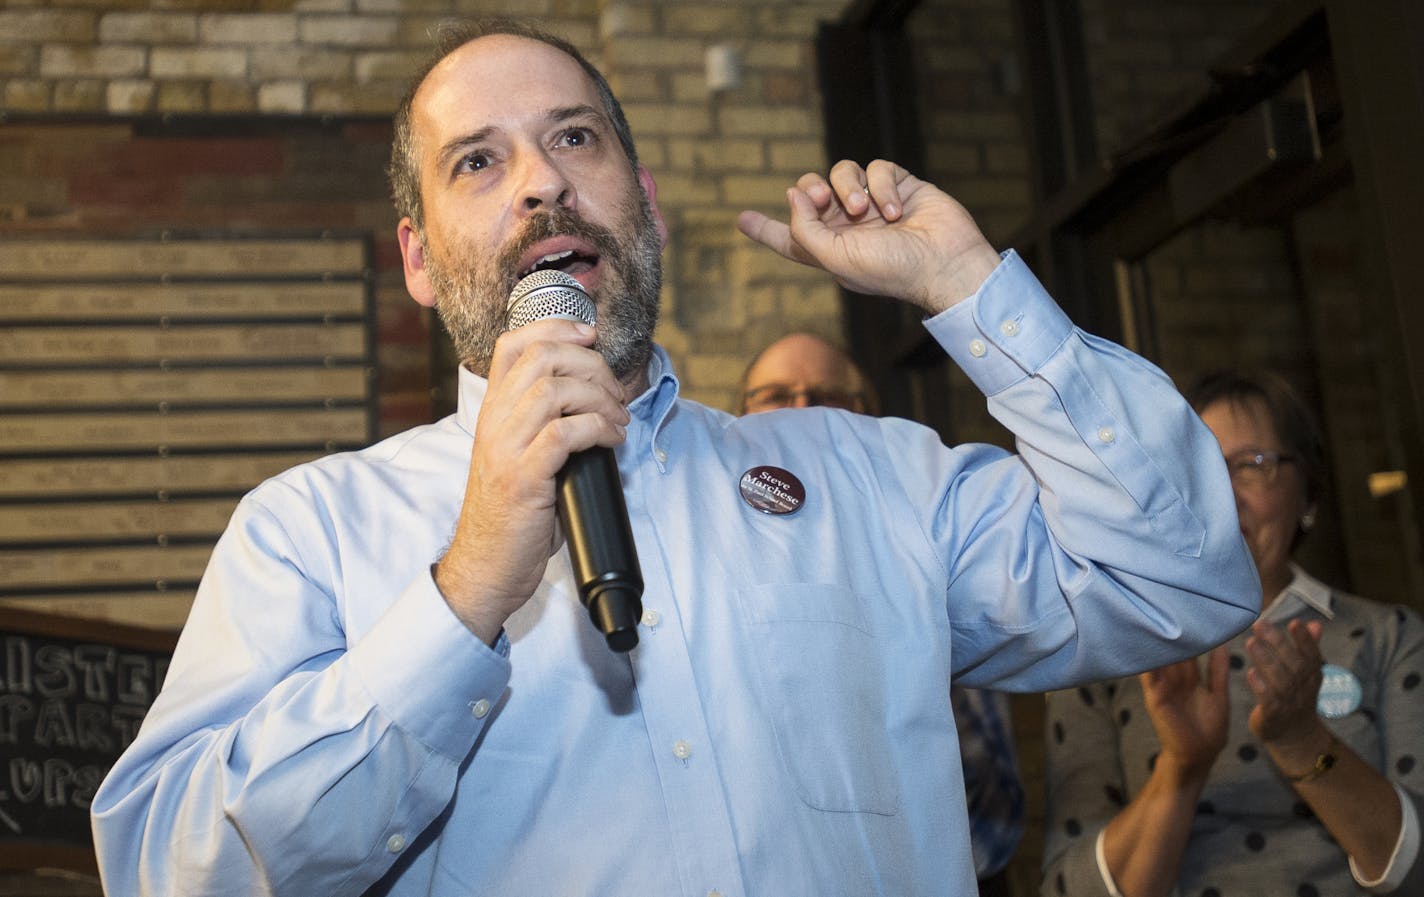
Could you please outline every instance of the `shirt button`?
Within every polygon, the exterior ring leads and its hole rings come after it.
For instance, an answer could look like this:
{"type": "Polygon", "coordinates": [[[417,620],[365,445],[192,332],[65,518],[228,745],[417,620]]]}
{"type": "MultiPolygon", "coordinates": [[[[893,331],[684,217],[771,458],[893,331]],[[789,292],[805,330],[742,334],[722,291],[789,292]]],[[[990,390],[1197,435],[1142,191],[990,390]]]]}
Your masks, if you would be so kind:
{"type": "Polygon", "coordinates": [[[646,609],[642,617],[641,623],[650,628],[655,627],[660,623],[660,615],[656,610],[650,609],[646,609]]]}
{"type": "Polygon", "coordinates": [[[1115,440],[1115,431],[1110,427],[1104,426],[1099,429],[1097,433],[1098,439],[1105,444],[1112,444],[1115,440]]]}
{"type": "Polygon", "coordinates": [[[388,851],[393,854],[398,853],[403,850],[406,845],[406,841],[403,835],[399,834],[394,834],[389,838],[386,846],[388,851]]]}
{"type": "Polygon", "coordinates": [[[689,758],[692,752],[690,744],[683,740],[677,740],[673,746],[673,753],[675,757],[681,760],[685,760],[689,758]]]}
{"type": "Polygon", "coordinates": [[[1015,336],[1019,330],[1019,326],[1017,322],[1013,320],[1006,320],[1001,325],[1000,329],[1003,334],[1010,337],[1015,336]]]}
{"type": "Polygon", "coordinates": [[[668,458],[668,454],[666,450],[659,448],[655,450],[654,455],[657,461],[664,464],[668,458]]]}
{"type": "Polygon", "coordinates": [[[986,354],[987,350],[985,343],[979,339],[974,339],[969,344],[969,350],[972,356],[977,358],[982,357],[986,354]]]}
{"type": "Polygon", "coordinates": [[[483,719],[489,712],[491,705],[489,701],[485,699],[479,699],[470,705],[471,711],[473,716],[478,719],[483,719]]]}

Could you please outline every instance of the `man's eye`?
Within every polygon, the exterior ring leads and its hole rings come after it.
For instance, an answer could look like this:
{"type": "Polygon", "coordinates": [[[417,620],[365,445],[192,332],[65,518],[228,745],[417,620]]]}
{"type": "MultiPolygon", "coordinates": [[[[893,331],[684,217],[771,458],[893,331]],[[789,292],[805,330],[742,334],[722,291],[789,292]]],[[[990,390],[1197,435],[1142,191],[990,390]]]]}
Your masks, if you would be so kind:
{"type": "Polygon", "coordinates": [[[593,135],[587,128],[571,128],[563,133],[560,141],[562,145],[576,147],[587,145],[593,141],[593,135]]]}
{"type": "Polygon", "coordinates": [[[491,163],[489,156],[482,152],[477,152],[466,155],[462,160],[461,168],[468,170],[477,171],[488,167],[491,163]]]}

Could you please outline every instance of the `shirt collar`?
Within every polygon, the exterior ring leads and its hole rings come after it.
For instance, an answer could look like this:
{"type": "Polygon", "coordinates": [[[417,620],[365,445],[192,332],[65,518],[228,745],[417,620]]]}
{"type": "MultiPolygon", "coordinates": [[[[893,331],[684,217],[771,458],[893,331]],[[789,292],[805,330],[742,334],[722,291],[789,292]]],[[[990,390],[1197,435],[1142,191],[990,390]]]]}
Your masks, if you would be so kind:
{"type": "Polygon", "coordinates": [[[1330,588],[1307,573],[1296,564],[1291,562],[1292,580],[1262,615],[1262,619],[1273,620],[1292,616],[1304,607],[1311,608],[1327,620],[1334,619],[1332,596],[1330,588]]]}
{"type": "MultiPolygon", "coordinates": [[[[652,428],[650,445],[664,424],[680,392],[680,383],[673,370],[670,358],[661,346],[654,343],[647,367],[649,388],[629,404],[630,415],[652,428]]],[[[458,403],[456,415],[459,426],[469,434],[473,435],[478,414],[488,387],[488,380],[470,371],[462,365],[458,369],[458,403]]]]}

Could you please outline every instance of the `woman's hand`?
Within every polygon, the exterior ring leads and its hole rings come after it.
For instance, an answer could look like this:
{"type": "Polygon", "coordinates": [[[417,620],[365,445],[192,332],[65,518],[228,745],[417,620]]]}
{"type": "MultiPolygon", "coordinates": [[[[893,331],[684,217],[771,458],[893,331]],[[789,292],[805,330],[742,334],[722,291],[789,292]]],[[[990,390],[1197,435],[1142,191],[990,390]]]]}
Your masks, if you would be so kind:
{"type": "Polygon", "coordinates": [[[1171,763],[1184,773],[1195,778],[1204,778],[1226,743],[1229,719],[1229,696],[1227,691],[1228,655],[1225,646],[1218,646],[1207,655],[1207,676],[1203,678],[1199,657],[1140,674],[1139,680],[1143,689],[1147,709],[1162,748],[1156,764],[1171,763]]]}
{"type": "Polygon", "coordinates": [[[1318,644],[1322,628],[1320,622],[1293,620],[1283,627],[1258,619],[1245,644],[1251,663],[1246,672],[1246,681],[1258,701],[1249,718],[1250,729],[1267,747],[1300,745],[1311,755],[1322,747],[1323,726],[1316,709],[1322,678],[1323,659],[1318,644]]]}

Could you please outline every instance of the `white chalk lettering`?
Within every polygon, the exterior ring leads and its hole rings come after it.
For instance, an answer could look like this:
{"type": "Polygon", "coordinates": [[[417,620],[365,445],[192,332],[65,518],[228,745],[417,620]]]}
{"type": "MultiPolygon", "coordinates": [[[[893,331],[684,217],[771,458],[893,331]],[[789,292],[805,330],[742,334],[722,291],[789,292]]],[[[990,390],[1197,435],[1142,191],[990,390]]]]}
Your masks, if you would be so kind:
{"type": "Polygon", "coordinates": [[[59,701],[47,701],[41,706],[34,730],[33,741],[39,747],[60,747],[69,748],[75,745],[74,729],[65,705],[59,701]]]}
{"type": "Polygon", "coordinates": [[[20,724],[34,718],[36,708],[29,699],[19,695],[0,695],[0,744],[20,744],[20,724]]]}
{"type": "Polygon", "coordinates": [[[21,694],[27,694],[32,692],[30,646],[28,639],[16,636],[7,636],[4,640],[4,654],[3,681],[0,681],[0,690],[21,694]]]}
{"type": "Polygon", "coordinates": [[[36,671],[34,679],[36,687],[40,694],[47,698],[67,698],[75,693],[75,675],[71,651],[67,648],[55,645],[42,645],[34,654],[34,663],[36,671]]]}
{"type": "Polygon", "coordinates": [[[88,700],[103,702],[109,700],[110,686],[114,673],[116,650],[112,647],[96,645],[80,645],[75,648],[73,657],[74,665],[78,668],[82,684],[82,695],[88,700]]]}

